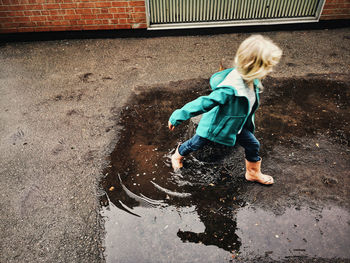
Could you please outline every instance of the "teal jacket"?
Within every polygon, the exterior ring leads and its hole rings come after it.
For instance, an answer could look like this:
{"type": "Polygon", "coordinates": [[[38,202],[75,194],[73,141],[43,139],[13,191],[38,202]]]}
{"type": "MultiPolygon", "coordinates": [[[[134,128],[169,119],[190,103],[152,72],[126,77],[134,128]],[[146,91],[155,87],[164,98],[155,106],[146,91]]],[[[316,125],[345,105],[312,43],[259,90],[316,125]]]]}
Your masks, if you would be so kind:
{"type": "Polygon", "coordinates": [[[216,73],[210,78],[210,85],[213,91],[207,96],[202,96],[186,104],[180,109],[175,110],[168,120],[175,126],[192,117],[203,114],[196,131],[196,134],[209,140],[222,144],[230,146],[235,145],[236,140],[236,136],[243,126],[254,133],[255,128],[254,119],[254,113],[257,109],[259,105],[259,79],[254,80],[254,86],[256,97],[256,101],[248,117],[249,107],[249,103],[245,89],[245,85],[243,80],[234,68],[230,68],[216,73]],[[234,80],[231,85],[225,84],[221,85],[229,73],[234,70],[234,80]]]}

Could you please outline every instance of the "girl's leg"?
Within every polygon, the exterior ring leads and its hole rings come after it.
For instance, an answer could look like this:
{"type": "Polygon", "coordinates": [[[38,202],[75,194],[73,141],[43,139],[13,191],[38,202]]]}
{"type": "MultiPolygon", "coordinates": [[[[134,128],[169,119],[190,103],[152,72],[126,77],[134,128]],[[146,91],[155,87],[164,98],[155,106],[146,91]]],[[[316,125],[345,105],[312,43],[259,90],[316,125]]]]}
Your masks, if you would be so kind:
{"type": "Polygon", "coordinates": [[[260,145],[259,141],[255,137],[253,133],[246,129],[242,129],[241,133],[237,135],[237,142],[245,149],[246,165],[246,169],[245,178],[249,181],[253,181],[258,182],[262,184],[269,185],[275,183],[272,177],[268,175],[261,173],[261,158],[259,155],[260,145]]]}
{"type": "Polygon", "coordinates": [[[185,156],[194,151],[196,151],[200,149],[204,146],[210,142],[208,139],[201,137],[196,134],[192,137],[192,138],[186,141],[179,146],[178,150],[180,154],[180,155],[185,156]]]}
{"type": "Polygon", "coordinates": [[[261,159],[259,155],[260,145],[259,141],[256,138],[253,133],[248,130],[243,128],[240,134],[237,135],[237,140],[238,144],[242,146],[245,150],[245,156],[248,161],[253,162],[257,162],[261,160],[261,159]]]}
{"type": "Polygon", "coordinates": [[[173,169],[175,170],[179,169],[183,167],[182,161],[184,157],[185,156],[194,151],[198,150],[208,143],[210,141],[197,135],[194,135],[193,137],[182,144],[177,148],[175,152],[172,156],[171,158],[172,164],[173,169]]]}

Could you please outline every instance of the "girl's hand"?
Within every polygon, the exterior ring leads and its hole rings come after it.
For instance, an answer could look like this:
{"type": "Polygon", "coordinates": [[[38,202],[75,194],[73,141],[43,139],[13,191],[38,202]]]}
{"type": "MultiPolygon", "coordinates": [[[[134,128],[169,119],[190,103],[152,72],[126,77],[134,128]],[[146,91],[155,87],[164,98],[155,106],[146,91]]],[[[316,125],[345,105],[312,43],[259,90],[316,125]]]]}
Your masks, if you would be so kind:
{"type": "Polygon", "coordinates": [[[169,130],[173,131],[175,128],[174,124],[173,126],[172,124],[169,120],[168,122],[168,126],[169,130]]]}

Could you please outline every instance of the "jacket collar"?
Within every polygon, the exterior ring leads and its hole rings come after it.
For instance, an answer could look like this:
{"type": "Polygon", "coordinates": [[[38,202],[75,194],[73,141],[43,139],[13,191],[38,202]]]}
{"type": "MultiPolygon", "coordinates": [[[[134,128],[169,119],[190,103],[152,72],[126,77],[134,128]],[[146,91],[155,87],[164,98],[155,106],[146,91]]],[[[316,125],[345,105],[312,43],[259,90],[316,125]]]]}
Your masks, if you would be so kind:
{"type": "MultiPolygon", "coordinates": [[[[228,87],[233,89],[235,93],[236,97],[237,96],[247,97],[247,87],[244,81],[238,72],[235,68],[232,68],[213,74],[214,79],[210,81],[213,89],[214,90],[218,88],[224,87],[228,87]],[[213,84],[218,84],[214,87],[213,84]],[[214,77],[216,74],[218,75],[214,77]],[[212,82],[217,82],[215,83],[212,82]]],[[[256,93],[257,95],[259,92],[259,80],[255,78],[253,82],[256,93]]]]}
{"type": "MultiPolygon", "coordinates": [[[[213,90],[223,87],[228,87],[234,90],[236,96],[242,96],[246,97],[246,94],[244,94],[236,89],[236,87],[240,86],[241,87],[245,86],[244,82],[242,78],[239,74],[237,70],[234,68],[230,68],[225,70],[217,72],[218,73],[213,74],[211,78],[210,79],[210,85],[213,90]],[[226,78],[232,71],[233,77],[233,83],[224,82],[226,78]]],[[[259,98],[259,90],[260,82],[258,79],[254,79],[253,84],[254,82],[254,86],[257,96],[258,100],[259,98]]]]}
{"type": "Polygon", "coordinates": [[[229,87],[234,89],[235,91],[236,96],[247,97],[247,87],[244,81],[236,69],[232,69],[225,77],[221,83],[217,86],[218,88],[223,87],[229,87]]]}

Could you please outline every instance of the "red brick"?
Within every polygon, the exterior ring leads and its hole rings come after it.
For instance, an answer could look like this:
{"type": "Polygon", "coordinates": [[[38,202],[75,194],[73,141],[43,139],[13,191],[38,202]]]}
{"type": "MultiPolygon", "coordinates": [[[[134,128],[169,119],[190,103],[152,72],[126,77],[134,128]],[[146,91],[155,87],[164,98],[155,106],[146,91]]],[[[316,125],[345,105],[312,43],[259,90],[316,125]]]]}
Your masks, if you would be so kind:
{"type": "Polygon", "coordinates": [[[111,5],[114,7],[127,7],[128,6],[128,2],[119,2],[121,1],[115,2],[116,1],[112,2],[111,1],[111,5]]]}
{"type": "Polygon", "coordinates": [[[75,10],[67,10],[69,9],[63,11],[65,11],[65,14],[70,15],[74,15],[75,13],[76,15],[75,10]]]}
{"type": "Polygon", "coordinates": [[[112,10],[116,13],[126,13],[126,8],[115,8],[112,10]]]}
{"type": "Polygon", "coordinates": [[[85,24],[98,25],[102,24],[102,20],[95,19],[94,20],[90,20],[88,21],[90,22],[85,24]]]}
{"type": "Polygon", "coordinates": [[[18,27],[19,25],[19,23],[5,23],[0,25],[5,28],[9,28],[18,27]]]}
{"type": "Polygon", "coordinates": [[[78,7],[77,6],[77,4],[75,3],[63,3],[65,4],[60,4],[60,7],[63,9],[70,9],[78,7]]]}
{"type": "Polygon", "coordinates": [[[101,29],[108,30],[114,29],[116,27],[113,25],[103,25],[102,24],[101,29]]]}
{"type": "Polygon", "coordinates": [[[11,5],[11,0],[1,0],[2,5],[11,5]]]}
{"type": "Polygon", "coordinates": [[[127,24],[128,23],[127,20],[128,19],[122,18],[117,20],[118,22],[118,24],[127,24]]]}
{"type": "Polygon", "coordinates": [[[20,1],[22,0],[11,0],[11,5],[17,5],[24,4],[28,4],[28,1],[24,0],[20,1]]]}
{"type": "Polygon", "coordinates": [[[53,27],[49,29],[52,31],[65,31],[64,28],[66,27],[56,26],[58,27],[53,27]]]}
{"type": "Polygon", "coordinates": [[[72,30],[82,30],[83,28],[83,26],[81,25],[76,25],[72,27],[72,30]]]}
{"type": "Polygon", "coordinates": [[[113,18],[113,14],[100,14],[96,16],[99,18],[102,19],[109,19],[113,18]]]}
{"type": "Polygon", "coordinates": [[[26,1],[30,4],[48,3],[47,2],[46,0],[28,0],[26,1]]]}
{"type": "Polygon", "coordinates": [[[114,18],[128,18],[131,16],[129,14],[125,13],[120,13],[118,14],[113,14],[114,18]]]}
{"type": "Polygon", "coordinates": [[[49,24],[53,26],[60,26],[61,25],[61,21],[50,21],[50,23],[49,24]]]}
{"type": "Polygon", "coordinates": [[[6,11],[0,11],[0,18],[3,18],[9,16],[13,16],[15,15],[11,15],[9,14],[13,13],[15,12],[6,11]]]}
{"type": "Polygon", "coordinates": [[[137,6],[141,6],[139,7],[145,6],[145,1],[129,1],[128,4],[130,6],[134,6],[132,7],[137,6]]]}
{"type": "Polygon", "coordinates": [[[97,17],[94,15],[83,15],[82,14],[81,19],[94,19],[97,17]]]}
{"type": "Polygon", "coordinates": [[[26,27],[31,26],[29,27],[35,26],[35,22],[23,22],[25,23],[21,23],[20,22],[19,27],[26,27]]]}
{"type": "Polygon", "coordinates": [[[131,29],[131,25],[116,25],[115,28],[118,29],[131,29]]]}
{"type": "Polygon", "coordinates": [[[45,9],[59,9],[60,7],[60,5],[58,4],[46,4],[44,5],[43,5],[45,9]]]}
{"type": "Polygon", "coordinates": [[[26,22],[30,21],[30,17],[26,17],[25,16],[21,17],[13,17],[12,20],[14,22],[26,22]]]}
{"type": "Polygon", "coordinates": [[[81,18],[81,16],[79,15],[68,15],[64,16],[64,19],[67,20],[77,20],[81,18]]]}
{"type": "Polygon", "coordinates": [[[133,10],[135,12],[145,12],[145,10],[146,12],[145,7],[134,7],[133,10]]]}
{"type": "Polygon", "coordinates": [[[95,3],[93,2],[85,2],[81,3],[78,3],[77,6],[79,8],[93,8],[95,7],[95,3]]]}
{"type": "Polygon", "coordinates": [[[50,28],[48,27],[36,27],[35,30],[35,32],[43,32],[50,31],[50,28]]]}
{"type": "Polygon", "coordinates": [[[145,13],[132,13],[131,16],[133,18],[142,18],[146,17],[145,13]]]}
{"type": "Polygon", "coordinates": [[[131,23],[129,24],[136,23],[144,23],[146,22],[146,18],[130,18],[132,19],[127,19],[127,23],[131,23]]]}
{"type": "Polygon", "coordinates": [[[49,10],[48,10],[50,15],[64,15],[66,14],[66,10],[59,9],[55,10],[56,9],[51,9],[49,10]]]}
{"type": "Polygon", "coordinates": [[[8,17],[4,18],[6,17],[1,17],[0,19],[0,23],[5,23],[14,21],[10,18],[6,18],[8,17]]]}
{"type": "Polygon", "coordinates": [[[0,6],[0,11],[17,11],[26,10],[26,5],[15,5],[11,6],[0,6]]]}
{"type": "Polygon", "coordinates": [[[41,11],[24,11],[24,15],[27,16],[40,16],[41,15],[41,11]]]}
{"type": "Polygon", "coordinates": [[[80,20],[82,19],[78,20],[77,21],[78,26],[79,25],[83,25],[86,24],[86,20],[80,20]]]}
{"type": "Polygon", "coordinates": [[[23,5],[24,9],[29,10],[39,10],[43,9],[43,5],[39,4],[35,5],[23,5]]]}
{"type": "Polygon", "coordinates": [[[34,22],[35,26],[47,26],[48,25],[48,21],[36,21],[34,22]]]}
{"type": "Polygon", "coordinates": [[[94,24],[94,20],[83,20],[86,22],[83,24],[90,25],[94,24]]]}
{"type": "Polygon", "coordinates": [[[99,28],[99,26],[95,25],[84,25],[82,28],[85,30],[98,30],[99,28]]]}
{"type": "Polygon", "coordinates": [[[62,20],[63,20],[63,16],[61,16],[49,15],[51,16],[47,16],[47,20],[51,21],[62,20]]]}
{"type": "Polygon", "coordinates": [[[96,7],[111,7],[111,5],[112,7],[111,2],[96,2],[96,7]]]}
{"type": "Polygon", "coordinates": [[[322,15],[333,14],[350,14],[350,9],[325,9],[322,11],[322,15]]]}
{"type": "Polygon", "coordinates": [[[320,18],[320,20],[328,20],[343,19],[350,19],[350,15],[348,14],[344,14],[346,15],[329,15],[323,16],[323,14],[320,18]]]}
{"type": "Polygon", "coordinates": [[[74,11],[77,13],[75,14],[84,14],[84,15],[88,14],[92,14],[92,13],[91,9],[78,9],[74,11]]]}
{"type": "Polygon", "coordinates": [[[32,21],[45,21],[46,20],[46,16],[31,16],[30,19],[32,21]]]}
{"type": "Polygon", "coordinates": [[[12,11],[10,12],[5,12],[4,11],[3,16],[15,17],[16,16],[24,16],[24,12],[22,11],[12,11]]]}
{"type": "Polygon", "coordinates": [[[105,13],[103,14],[109,13],[109,9],[107,8],[100,8],[101,13],[105,13]]]}
{"type": "Polygon", "coordinates": [[[71,24],[70,21],[64,20],[60,21],[61,23],[61,25],[70,25],[71,24]]]}
{"type": "Polygon", "coordinates": [[[346,8],[350,8],[350,2],[348,3],[337,3],[329,4],[325,4],[324,9],[333,9],[346,8]]]}
{"type": "Polygon", "coordinates": [[[101,9],[97,8],[95,9],[91,9],[92,13],[95,14],[100,14],[101,13],[101,9]]]}
{"type": "Polygon", "coordinates": [[[50,12],[46,10],[42,10],[41,13],[41,15],[49,15],[50,13],[50,12]]]}
{"type": "Polygon", "coordinates": [[[19,29],[18,27],[18,32],[34,32],[35,30],[35,28],[33,27],[20,27],[19,29]]]}

